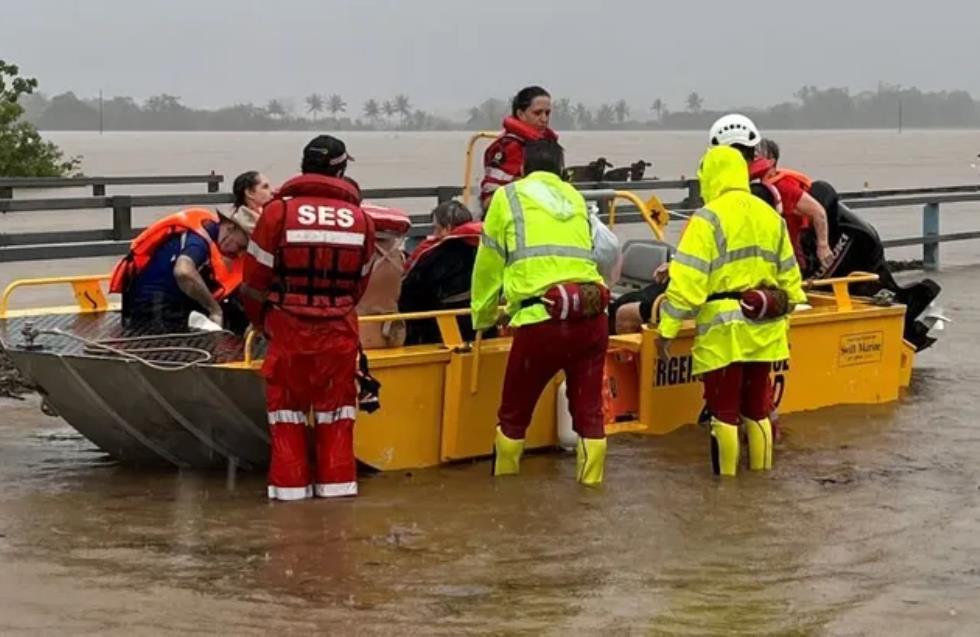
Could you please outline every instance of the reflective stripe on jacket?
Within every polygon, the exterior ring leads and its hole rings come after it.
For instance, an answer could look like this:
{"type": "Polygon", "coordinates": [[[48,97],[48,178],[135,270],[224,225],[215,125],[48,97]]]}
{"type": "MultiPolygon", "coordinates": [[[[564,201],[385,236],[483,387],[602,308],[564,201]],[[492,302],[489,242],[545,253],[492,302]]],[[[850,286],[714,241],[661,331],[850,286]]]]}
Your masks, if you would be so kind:
{"type": "Polygon", "coordinates": [[[542,322],[550,318],[542,304],[535,304],[522,308],[520,302],[540,296],[552,286],[566,282],[589,282],[602,284],[602,279],[592,255],[592,234],[585,200],[575,188],[552,173],[538,171],[495,192],[486,216],[473,272],[471,309],[475,329],[486,329],[496,323],[501,290],[506,301],[511,325],[518,326],[542,322]]]}
{"type": "Polygon", "coordinates": [[[684,319],[694,318],[696,326],[693,373],[700,374],[738,362],[784,360],[788,358],[788,316],[758,322],[750,321],[741,313],[739,301],[731,299],[706,301],[710,295],[727,292],[739,292],[761,286],[777,287],[787,292],[791,305],[806,302],[801,285],[801,277],[784,221],[772,208],[750,193],[747,166],[740,153],[729,147],[714,147],[705,155],[699,174],[703,196],[707,204],[693,215],[681,239],[676,256],[671,264],[667,298],[661,309],[659,332],[665,338],[675,338],[684,319]]]}

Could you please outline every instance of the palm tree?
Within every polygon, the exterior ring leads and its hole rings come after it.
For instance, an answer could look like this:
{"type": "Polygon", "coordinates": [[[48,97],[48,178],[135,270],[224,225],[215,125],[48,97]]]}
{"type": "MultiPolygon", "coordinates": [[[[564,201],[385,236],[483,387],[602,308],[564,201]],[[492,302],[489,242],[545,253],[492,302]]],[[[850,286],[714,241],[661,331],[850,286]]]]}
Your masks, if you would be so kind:
{"type": "Polygon", "coordinates": [[[333,94],[329,96],[327,103],[327,109],[334,118],[339,112],[346,112],[347,104],[339,94],[333,94]]]}
{"type": "Polygon", "coordinates": [[[657,115],[658,121],[662,121],[664,113],[666,106],[663,100],[658,97],[652,104],[651,108],[657,115]]]}
{"type": "Polygon", "coordinates": [[[307,112],[312,114],[315,122],[318,118],[318,115],[324,110],[324,101],[321,95],[314,93],[306,98],[307,112]]]}
{"type": "Polygon", "coordinates": [[[693,113],[697,113],[701,111],[703,104],[703,98],[695,91],[689,94],[686,101],[687,110],[693,113]]]}
{"type": "Polygon", "coordinates": [[[423,130],[428,127],[430,120],[429,114],[421,110],[412,111],[410,118],[410,128],[413,130],[423,130]]]}
{"type": "Polygon", "coordinates": [[[391,118],[397,111],[396,107],[391,100],[385,100],[382,106],[382,111],[387,119],[389,124],[391,118]]]}
{"type": "Polygon", "coordinates": [[[411,114],[411,106],[409,98],[403,94],[397,94],[394,99],[394,109],[396,113],[400,114],[403,120],[407,119],[411,114]]]}
{"type": "Polygon", "coordinates": [[[285,114],[285,110],[282,104],[279,100],[273,99],[267,104],[266,109],[269,115],[274,118],[282,118],[285,114]]]}
{"type": "Polygon", "coordinates": [[[583,103],[579,102],[574,109],[575,118],[580,129],[587,129],[592,127],[592,115],[590,111],[583,103]]]}
{"type": "Polygon", "coordinates": [[[616,121],[621,124],[624,123],[629,115],[629,109],[628,105],[626,101],[621,98],[614,106],[616,121]]]}
{"type": "Polygon", "coordinates": [[[368,100],[364,103],[363,110],[364,115],[373,123],[376,123],[380,113],[380,108],[378,102],[373,98],[368,100]]]}
{"type": "Polygon", "coordinates": [[[615,116],[615,109],[612,105],[606,104],[602,104],[599,109],[596,116],[596,124],[601,128],[606,128],[613,123],[615,116]]]}

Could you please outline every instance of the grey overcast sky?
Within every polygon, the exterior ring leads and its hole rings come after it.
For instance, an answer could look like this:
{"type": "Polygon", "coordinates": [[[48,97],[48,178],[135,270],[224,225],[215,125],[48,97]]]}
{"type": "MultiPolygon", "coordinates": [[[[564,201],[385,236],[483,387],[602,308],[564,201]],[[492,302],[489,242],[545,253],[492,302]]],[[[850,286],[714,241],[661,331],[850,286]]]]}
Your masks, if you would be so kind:
{"type": "Polygon", "coordinates": [[[701,92],[707,107],[762,105],[789,99],[802,84],[848,86],[854,91],[873,88],[881,81],[932,90],[963,88],[980,98],[980,0],[819,0],[677,1],[631,0],[279,0],[0,0],[0,56],[37,78],[48,95],[70,90],[81,96],[129,94],[140,100],[162,91],[177,95],[188,105],[206,107],[287,97],[300,100],[311,92],[342,94],[357,113],[362,100],[406,92],[416,106],[441,113],[457,112],[490,96],[508,96],[523,84],[540,83],[556,94],[593,104],[625,97],[638,110],[660,97],[677,110],[690,90],[701,92]]]}

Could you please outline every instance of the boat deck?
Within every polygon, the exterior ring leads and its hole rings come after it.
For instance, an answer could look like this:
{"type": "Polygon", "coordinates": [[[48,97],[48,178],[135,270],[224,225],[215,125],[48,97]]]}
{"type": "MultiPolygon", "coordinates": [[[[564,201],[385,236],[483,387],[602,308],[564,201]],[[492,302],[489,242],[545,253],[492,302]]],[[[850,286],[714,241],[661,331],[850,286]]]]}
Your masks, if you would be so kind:
{"type": "MultiPolygon", "coordinates": [[[[33,348],[56,355],[109,358],[118,356],[94,344],[101,343],[121,350],[130,351],[155,362],[179,364],[201,359],[202,354],[173,348],[194,348],[208,353],[211,358],[206,364],[219,364],[240,361],[244,358],[244,338],[227,332],[216,333],[194,332],[161,334],[145,327],[124,326],[119,311],[93,313],[47,314],[16,316],[0,319],[0,342],[4,349],[15,351],[31,349],[30,341],[25,332],[32,328],[39,332],[33,342],[33,348]],[[74,335],[77,339],[55,332],[59,331],[74,335]],[[150,349],[159,351],[139,351],[150,349]]],[[[257,342],[254,349],[261,356],[265,343],[257,342]]]]}

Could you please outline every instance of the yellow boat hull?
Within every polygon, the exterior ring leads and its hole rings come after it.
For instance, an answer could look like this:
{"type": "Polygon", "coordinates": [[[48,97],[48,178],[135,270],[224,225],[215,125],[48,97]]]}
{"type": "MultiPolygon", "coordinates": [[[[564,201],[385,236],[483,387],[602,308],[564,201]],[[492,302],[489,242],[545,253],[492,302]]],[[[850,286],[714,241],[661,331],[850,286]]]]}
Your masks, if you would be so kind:
{"type": "MultiPolygon", "coordinates": [[[[256,468],[266,461],[268,448],[259,360],[250,360],[251,342],[233,338],[226,362],[206,364],[177,372],[154,371],[134,362],[49,347],[38,352],[22,345],[19,337],[27,320],[50,321],[55,314],[69,330],[91,329],[107,318],[119,323],[112,306],[87,290],[76,308],[6,311],[6,296],[0,312],[0,337],[14,362],[37,382],[66,420],[114,456],[139,462],[158,457],[178,466],[219,466],[227,458],[256,468]]],[[[373,372],[383,385],[379,412],[358,415],[355,442],[357,459],[380,470],[412,469],[486,456],[491,452],[510,339],[504,338],[462,343],[452,311],[414,316],[437,317],[444,340],[439,344],[367,351],[373,372]]],[[[834,294],[810,294],[812,308],[794,313],[790,322],[791,360],[773,366],[774,399],[781,414],[845,404],[874,404],[894,401],[909,383],[915,350],[903,340],[904,305],[880,306],[848,296],[846,283],[834,283],[834,294]]],[[[702,385],[691,373],[692,324],[686,325],[672,345],[672,357],[664,362],[656,357],[656,328],[646,327],[641,333],[612,337],[609,357],[612,374],[608,434],[627,432],[664,434],[697,421],[702,409],[702,385]]],[[[557,446],[557,392],[562,379],[556,378],[540,397],[525,443],[529,449],[557,446]]],[[[364,322],[383,321],[392,317],[361,317],[364,322]]],[[[89,279],[77,285],[92,286],[89,279]]]]}
{"type": "MultiPolygon", "coordinates": [[[[476,386],[472,388],[475,354],[471,351],[419,351],[415,348],[369,351],[372,368],[383,385],[381,411],[358,417],[355,444],[358,458],[374,467],[391,470],[431,466],[490,454],[510,339],[488,340],[482,345],[476,386]]],[[[897,400],[901,389],[909,384],[915,350],[902,339],[904,306],[877,307],[856,301],[852,310],[840,311],[830,297],[810,296],[814,308],[791,317],[791,361],[773,366],[774,397],[781,415],[835,405],[885,403],[897,400]]],[[[672,345],[671,360],[658,360],[655,348],[656,330],[646,328],[641,334],[612,337],[611,351],[634,352],[637,362],[638,418],[626,422],[607,424],[607,433],[633,432],[663,435],[697,421],[702,408],[702,385],[691,373],[690,349],[693,341],[693,326],[687,326],[672,345]]],[[[556,400],[561,378],[555,378],[539,400],[527,438],[526,448],[554,447],[558,444],[556,400]]]]}

